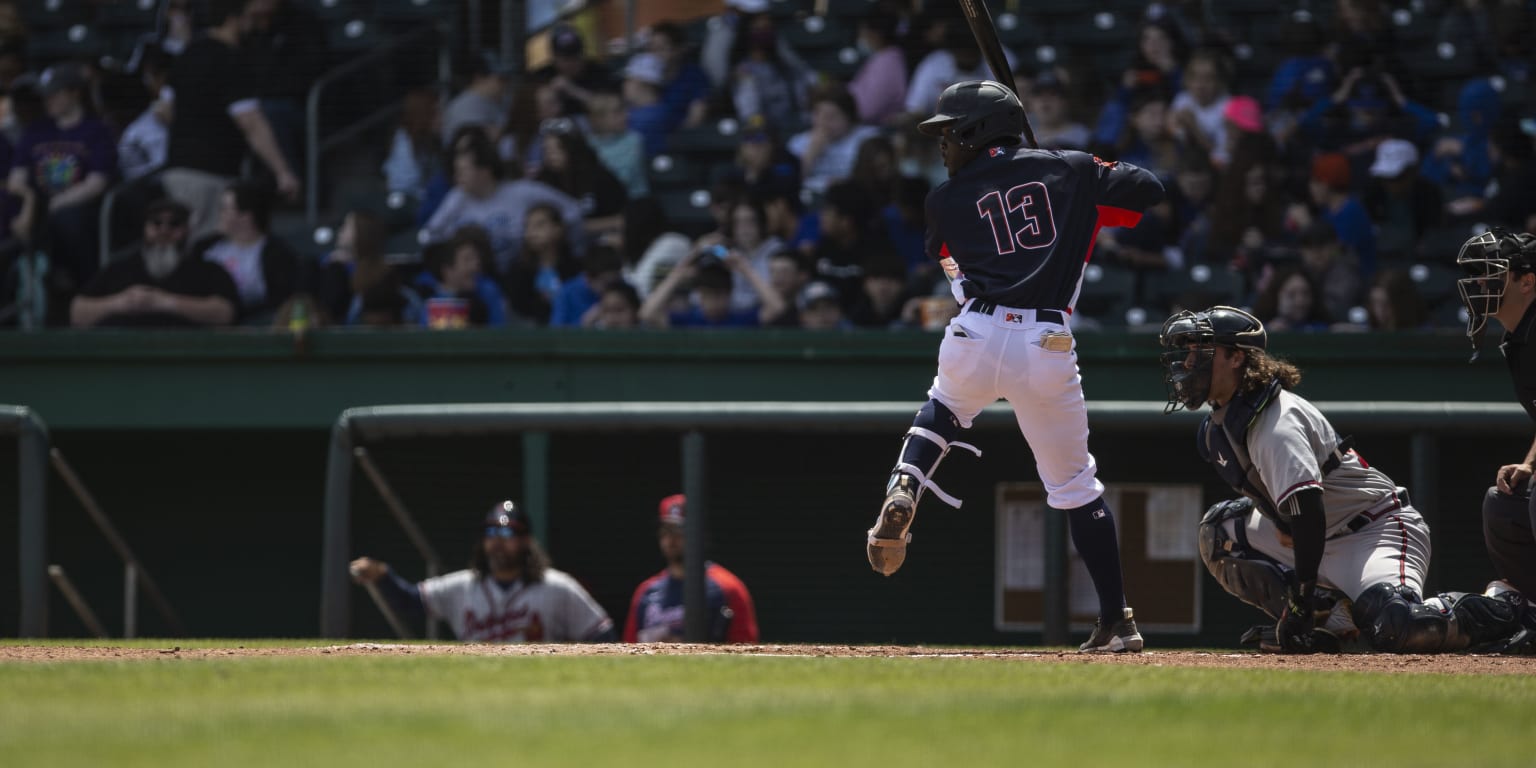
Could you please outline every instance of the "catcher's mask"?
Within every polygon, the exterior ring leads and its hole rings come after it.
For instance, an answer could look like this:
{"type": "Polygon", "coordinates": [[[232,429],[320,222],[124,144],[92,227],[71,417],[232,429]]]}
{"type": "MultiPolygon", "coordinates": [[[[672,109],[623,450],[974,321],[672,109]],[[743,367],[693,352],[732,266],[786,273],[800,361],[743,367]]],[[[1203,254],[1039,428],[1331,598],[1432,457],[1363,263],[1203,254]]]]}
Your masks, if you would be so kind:
{"type": "Polygon", "coordinates": [[[1172,413],[1182,408],[1196,410],[1205,404],[1209,396],[1216,346],[1224,346],[1230,348],[1263,351],[1267,344],[1267,335],[1262,323],[1253,315],[1243,310],[1226,306],[1215,306],[1200,312],[1182,311],[1166,319],[1158,340],[1164,351],[1161,355],[1169,397],[1164,413],[1172,413]]]}
{"type": "Polygon", "coordinates": [[[1500,228],[1495,227],[1466,241],[1461,248],[1456,260],[1466,276],[1458,280],[1458,288],[1462,301],[1468,312],[1467,335],[1472,344],[1475,358],[1487,325],[1487,318],[1499,312],[1507,286],[1509,274],[1522,275],[1533,271],[1533,263],[1536,259],[1536,236],[1526,233],[1512,234],[1500,228]]]}

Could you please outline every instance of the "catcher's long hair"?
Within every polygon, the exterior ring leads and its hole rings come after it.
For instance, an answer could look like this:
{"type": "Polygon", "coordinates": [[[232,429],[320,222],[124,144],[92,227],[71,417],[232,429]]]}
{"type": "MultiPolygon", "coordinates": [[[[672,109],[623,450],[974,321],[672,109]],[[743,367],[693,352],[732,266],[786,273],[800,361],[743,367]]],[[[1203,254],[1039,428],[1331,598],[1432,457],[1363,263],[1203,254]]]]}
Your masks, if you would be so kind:
{"type": "MultiPolygon", "coordinates": [[[[529,536],[525,543],[519,565],[521,572],[521,580],[527,584],[541,583],[544,579],[546,571],[551,567],[551,558],[535,538],[529,536]]],[[[491,569],[481,541],[477,541],[472,550],[470,568],[478,577],[483,578],[491,575],[491,569]]]]}
{"type": "Polygon", "coordinates": [[[1298,367],[1284,360],[1269,356],[1265,351],[1253,349],[1244,349],[1245,360],[1238,372],[1240,378],[1237,388],[1238,394],[1249,394],[1265,388],[1272,379],[1279,379],[1284,389],[1293,390],[1301,382],[1302,374],[1298,367]]]}

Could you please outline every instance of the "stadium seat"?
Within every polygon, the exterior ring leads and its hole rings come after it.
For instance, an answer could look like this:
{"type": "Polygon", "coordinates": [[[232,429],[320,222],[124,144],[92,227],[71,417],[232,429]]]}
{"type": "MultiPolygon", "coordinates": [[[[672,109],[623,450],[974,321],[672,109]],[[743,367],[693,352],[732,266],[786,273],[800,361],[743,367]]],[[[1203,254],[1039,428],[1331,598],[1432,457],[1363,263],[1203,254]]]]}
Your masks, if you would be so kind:
{"type": "Polygon", "coordinates": [[[1069,45],[1088,46],[1102,49],[1133,47],[1137,36],[1137,27],[1134,17],[1126,17],[1107,11],[1097,11],[1089,13],[1081,13],[1065,16],[1055,21],[1053,38],[1069,45]]]}
{"type": "Polygon", "coordinates": [[[86,24],[76,24],[67,27],[47,30],[40,33],[35,33],[29,44],[29,54],[36,60],[49,63],[67,59],[71,60],[88,61],[93,60],[106,51],[107,42],[105,38],[86,24]]]}
{"type": "Polygon", "coordinates": [[[381,23],[427,21],[442,18],[452,18],[455,11],[452,3],[447,0],[375,0],[374,11],[374,18],[381,23]]]}
{"type": "Polygon", "coordinates": [[[695,186],[704,181],[699,165],[684,155],[664,154],[652,158],[648,170],[648,177],[654,190],[676,189],[695,186]]]}
{"type": "Polygon", "coordinates": [[[1189,268],[1149,274],[1146,283],[1143,297],[1148,304],[1159,307],[1171,307],[1183,297],[1190,296],[1198,297],[1200,304],[1230,304],[1238,300],[1244,288],[1242,277],[1227,268],[1196,265],[1189,268]]]}
{"type": "Polygon", "coordinates": [[[36,33],[83,24],[89,21],[89,4],[80,0],[24,0],[17,4],[23,21],[36,33]]]}
{"type": "Polygon", "coordinates": [[[317,17],[324,21],[337,23],[361,17],[366,17],[369,11],[360,0],[297,0],[298,4],[302,5],[317,17]]]}
{"type": "Polygon", "coordinates": [[[1428,307],[1438,307],[1444,303],[1459,304],[1459,294],[1457,290],[1457,280],[1463,276],[1459,268],[1441,263],[1419,263],[1410,266],[1408,273],[1428,307]]]}
{"type": "Polygon", "coordinates": [[[714,228],[715,222],[709,208],[710,196],[707,190],[699,187],[660,191],[654,194],[665,212],[667,219],[676,230],[693,237],[701,235],[714,228]]]}
{"type": "Polygon", "coordinates": [[[859,19],[869,15],[872,9],[876,7],[875,0],[826,0],[825,11],[828,16],[847,20],[846,23],[849,27],[853,27],[859,19]]]}
{"type": "Polygon", "coordinates": [[[1014,12],[1004,12],[994,15],[994,22],[999,35],[999,40],[1004,46],[1020,52],[1037,47],[1045,37],[1044,30],[1031,19],[1014,12]]]}
{"type": "Polygon", "coordinates": [[[1102,265],[1090,263],[1085,269],[1077,306],[1079,312],[1103,321],[1113,312],[1121,312],[1131,299],[1135,288],[1136,276],[1131,270],[1111,265],[1102,265]]]}
{"type": "Polygon", "coordinates": [[[355,18],[329,25],[327,31],[328,46],[332,51],[351,52],[363,52],[376,46],[380,41],[380,35],[374,23],[362,18],[355,18]]]}
{"type": "Polygon", "coordinates": [[[781,33],[785,41],[797,51],[807,52],[819,49],[835,49],[854,44],[855,30],[836,19],[822,16],[809,16],[794,23],[783,25],[781,33]]]}
{"type": "Polygon", "coordinates": [[[740,143],[738,122],[733,119],[723,119],[717,122],[694,128],[681,128],[668,135],[668,143],[673,155],[685,155],[691,158],[733,157],[740,143]]]}
{"type": "Polygon", "coordinates": [[[805,52],[804,59],[807,65],[815,72],[834,79],[847,80],[856,74],[863,61],[857,49],[851,46],[846,46],[839,48],[819,49],[805,52]]]}
{"type": "Polygon", "coordinates": [[[101,5],[97,14],[96,22],[102,26],[118,28],[131,28],[143,33],[154,28],[160,4],[157,0],[119,0],[101,5]]]}
{"type": "Polygon", "coordinates": [[[810,12],[811,6],[809,0],[770,0],[768,12],[771,16],[780,19],[792,18],[801,14],[810,12]]]}

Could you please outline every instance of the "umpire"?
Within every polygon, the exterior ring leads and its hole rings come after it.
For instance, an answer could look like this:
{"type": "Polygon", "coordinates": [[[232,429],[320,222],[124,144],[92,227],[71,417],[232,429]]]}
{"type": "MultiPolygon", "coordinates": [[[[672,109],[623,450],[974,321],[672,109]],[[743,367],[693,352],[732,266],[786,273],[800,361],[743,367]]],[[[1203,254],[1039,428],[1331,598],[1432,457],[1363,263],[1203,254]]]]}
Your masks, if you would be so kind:
{"type": "MultiPolygon", "coordinates": [[[[1536,353],[1531,348],[1536,301],[1536,236],[1494,228],[1465,242],[1456,258],[1465,275],[1457,284],[1469,316],[1467,334],[1476,352],[1491,316],[1505,330],[1500,346],[1511,374],[1518,402],[1536,422],[1536,353]]],[[[1489,584],[1490,595],[1511,588],[1525,596],[1536,596],[1536,539],[1532,539],[1536,521],[1536,497],[1532,496],[1530,483],[1536,458],[1535,442],[1520,462],[1499,467],[1494,486],[1488,489],[1483,506],[1483,526],[1486,548],[1502,582],[1489,584]]]]}

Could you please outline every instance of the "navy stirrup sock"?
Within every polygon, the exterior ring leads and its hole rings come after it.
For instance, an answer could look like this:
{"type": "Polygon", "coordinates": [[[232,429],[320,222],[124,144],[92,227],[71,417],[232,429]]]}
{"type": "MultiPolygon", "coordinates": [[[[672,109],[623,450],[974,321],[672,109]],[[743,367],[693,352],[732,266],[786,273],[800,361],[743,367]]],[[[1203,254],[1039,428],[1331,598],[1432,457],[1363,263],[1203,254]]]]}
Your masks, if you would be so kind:
{"type": "Polygon", "coordinates": [[[1119,549],[1113,514],[1101,497],[1084,506],[1064,511],[1068,517],[1071,539],[1089,572],[1100,602],[1100,615],[1106,626],[1122,619],[1125,605],[1119,549]]]}

